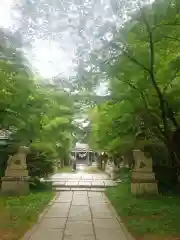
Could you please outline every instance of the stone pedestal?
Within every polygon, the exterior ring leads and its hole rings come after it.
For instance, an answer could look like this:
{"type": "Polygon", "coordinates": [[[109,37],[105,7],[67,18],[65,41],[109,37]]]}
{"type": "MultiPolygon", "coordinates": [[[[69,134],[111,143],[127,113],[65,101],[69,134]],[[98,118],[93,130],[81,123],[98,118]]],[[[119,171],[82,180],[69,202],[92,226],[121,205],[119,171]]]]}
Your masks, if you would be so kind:
{"type": "Polygon", "coordinates": [[[144,155],[144,153],[139,150],[134,150],[133,153],[135,161],[135,167],[132,172],[131,181],[131,190],[132,194],[136,196],[147,195],[157,195],[158,193],[157,181],[155,179],[155,174],[153,173],[152,166],[152,159],[147,159],[144,155]]]}
{"type": "Polygon", "coordinates": [[[114,163],[112,163],[112,165],[110,169],[110,176],[111,180],[116,180],[118,177],[118,173],[119,169],[116,167],[114,163]]]}
{"type": "Polygon", "coordinates": [[[28,152],[28,148],[26,147],[21,146],[18,151],[15,155],[9,157],[8,161],[8,165],[6,171],[5,170],[5,175],[2,179],[1,192],[1,194],[6,195],[27,195],[29,192],[29,178],[26,163],[26,156],[28,152]]]}
{"type": "Polygon", "coordinates": [[[108,161],[105,168],[105,172],[110,176],[111,180],[113,180],[117,179],[118,175],[118,171],[119,169],[115,166],[113,162],[108,161]]]}
{"type": "Polygon", "coordinates": [[[27,177],[4,177],[2,178],[1,193],[3,195],[13,196],[27,195],[29,192],[29,178],[27,177]]]}

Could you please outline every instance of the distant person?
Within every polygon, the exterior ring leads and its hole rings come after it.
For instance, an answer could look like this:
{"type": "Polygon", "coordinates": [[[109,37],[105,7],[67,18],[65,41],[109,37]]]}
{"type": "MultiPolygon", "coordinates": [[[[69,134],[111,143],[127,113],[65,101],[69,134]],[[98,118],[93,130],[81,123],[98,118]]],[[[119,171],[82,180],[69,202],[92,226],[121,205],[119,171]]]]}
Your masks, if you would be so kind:
{"type": "Polygon", "coordinates": [[[71,153],[70,158],[72,166],[72,172],[76,171],[76,159],[71,153]]]}

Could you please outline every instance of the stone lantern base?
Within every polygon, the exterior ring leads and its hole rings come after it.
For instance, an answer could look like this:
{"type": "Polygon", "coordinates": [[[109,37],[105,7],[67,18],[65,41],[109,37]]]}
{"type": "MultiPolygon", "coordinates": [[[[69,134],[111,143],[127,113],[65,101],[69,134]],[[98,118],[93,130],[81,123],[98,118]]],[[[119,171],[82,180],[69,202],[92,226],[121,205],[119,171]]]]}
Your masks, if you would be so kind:
{"type": "Polygon", "coordinates": [[[2,180],[1,191],[1,195],[16,196],[24,195],[28,195],[29,193],[29,177],[3,177],[2,180]]]}
{"type": "Polygon", "coordinates": [[[155,174],[151,171],[139,171],[135,170],[137,171],[132,171],[131,191],[132,194],[136,196],[149,195],[158,195],[158,189],[157,182],[155,179],[155,174]]]}

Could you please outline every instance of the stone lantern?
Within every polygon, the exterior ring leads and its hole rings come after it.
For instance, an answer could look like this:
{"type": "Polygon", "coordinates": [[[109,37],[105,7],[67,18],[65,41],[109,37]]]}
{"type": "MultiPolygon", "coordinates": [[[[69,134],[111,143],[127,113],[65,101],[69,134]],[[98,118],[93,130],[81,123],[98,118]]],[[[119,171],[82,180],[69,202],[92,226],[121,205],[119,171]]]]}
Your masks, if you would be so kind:
{"type": "Polygon", "coordinates": [[[29,177],[26,162],[26,157],[29,151],[29,148],[25,146],[20,146],[16,154],[9,156],[8,162],[7,163],[7,167],[5,172],[5,176],[2,179],[1,194],[6,195],[25,195],[29,193],[29,177]]]}
{"type": "Polygon", "coordinates": [[[158,193],[158,189],[157,182],[155,179],[155,175],[152,169],[152,159],[150,158],[146,158],[141,150],[133,150],[133,154],[135,162],[135,166],[132,172],[131,181],[131,190],[132,194],[137,196],[146,195],[157,195],[158,193]]]}

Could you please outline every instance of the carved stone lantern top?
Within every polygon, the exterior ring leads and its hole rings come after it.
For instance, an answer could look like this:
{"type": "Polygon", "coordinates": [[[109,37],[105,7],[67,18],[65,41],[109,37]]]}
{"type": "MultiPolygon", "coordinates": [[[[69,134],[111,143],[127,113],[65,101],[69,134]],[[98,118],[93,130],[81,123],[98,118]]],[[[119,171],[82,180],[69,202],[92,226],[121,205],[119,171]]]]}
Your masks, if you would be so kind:
{"type": "Polygon", "coordinates": [[[133,154],[135,162],[135,169],[142,170],[142,171],[144,170],[148,170],[152,171],[152,159],[150,158],[146,158],[144,154],[141,150],[137,149],[135,150],[133,150],[133,154]]]}

